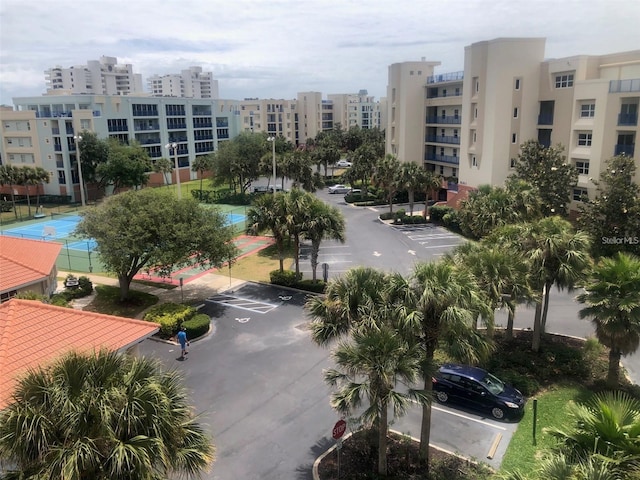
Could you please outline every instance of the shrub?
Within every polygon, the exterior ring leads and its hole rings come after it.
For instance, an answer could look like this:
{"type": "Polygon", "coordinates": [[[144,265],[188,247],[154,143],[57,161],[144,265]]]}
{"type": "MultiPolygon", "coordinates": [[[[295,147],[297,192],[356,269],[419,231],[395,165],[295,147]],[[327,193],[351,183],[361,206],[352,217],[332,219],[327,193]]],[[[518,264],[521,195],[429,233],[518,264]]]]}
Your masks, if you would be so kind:
{"type": "Polygon", "coordinates": [[[396,213],[387,211],[382,213],[379,216],[380,220],[390,220],[394,218],[396,213]]]}
{"type": "Polygon", "coordinates": [[[50,305],[65,307],[70,307],[69,302],[62,293],[59,293],[52,295],[49,301],[50,305]]]}
{"type": "Polygon", "coordinates": [[[455,210],[451,207],[447,206],[433,206],[430,210],[430,218],[432,222],[437,223],[443,223],[443,219],[445,215],[455,210]]]}
{"type": "Polygon", "coordinates": [[[288,270],[283,271],[275,270],[270,272],[270,282],[273,284],[292,287],[299,281],[303,278],[301,274],[296,275],[296,273],[292,271],[288,270]]]}
{"type": "Polygon", "coordinates": [[[184,327],[186,329],[187,337],[190,339],[196,338],[205,335],[209,331],[211,320],[209,316],[205,314],[196,314],[190,319],[182,322],[181,327],[184,327]]]}
{"type": "Polygon", "coordinates": [[[170,337],[177,333],[179,325],[190,319],[197,313],[194,307],[182,304],[170,303],[164,303],[150,308],[144,315],[144,320],[160,324],[160,334],[164,337],[170,337]]]}
{"type": "Polygon", "coordinates": [[[449,229],[454,231],[461,232],[460,221],[460,216],[458,211],[452,209],[451,211],[445,214],[442,220],[443,224],[449,229]]]}
{"type": "Polygon", "coordinates": [[[415,215],[411,216],[405,216],[402,221],[403,224],[423,224],[428,223],[427,219],[420,215],[415,215]]]}
{"type": "MultiPolygon", "coordinates": [[[[82,276],[78,278],[78,286],[76,287],[67,288],[59,294],[68,302],[74,299],[81,298],[91,295],[93,292],[93,286],[91,281],[87,276],[82,276]]],[[[71,273],[66,278],[74,277],[71,273]]]]}
{"type": "Polygon", "coordinates": [[[310,279],[306,279],[295,283],[293,287],[303,290],[315,293],[323,293],[326,287],[326,283],[321,280],[316,280],[314,281],[310,279]]]}
{"type": "Polygon", "coordinates": [[[395,218],[394,223],[398,224],[402,224],[404,219],[406,216],[406,212],[404,209],[400,209],[396,211],[394,216],[395,218]]]}

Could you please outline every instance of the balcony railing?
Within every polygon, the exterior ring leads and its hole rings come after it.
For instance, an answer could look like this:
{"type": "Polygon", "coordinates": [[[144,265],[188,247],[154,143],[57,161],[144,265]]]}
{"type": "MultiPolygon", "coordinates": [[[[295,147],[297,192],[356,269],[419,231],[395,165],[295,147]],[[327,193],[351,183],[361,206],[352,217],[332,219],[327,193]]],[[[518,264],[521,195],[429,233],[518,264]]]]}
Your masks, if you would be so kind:
{"type": "Polygon", "coordinates": [[[450,144],[455,144],[459,145],[460,143],[460,137],[452,136],[445,136],[429,135],[426,137],[426,141],[429,142],[441,143],[450,144]]]}
{"type": "Polygon", "coordinates": [[[614,155],[626,155],[630,157],[633,157],[634,153],[634,145],[623,145],[619,144],[615,146],[615,151],[614,155]]]}
{"type": "Polygon", "coordinates": [[[443,93],[445,92],[441,92],[438,94],[434,95],[428,94],[426,98],[429,99],[437,98],[458,97],[462,96],[462,92],[461,91],[455,92],[449,92],[443,93]]]}
{"type": "Polygon", "coordinates": [[[459,158],[461,158],[457,156],[441,155],[430,153],[425,154],[425,160],[430,161],[436,161],[455,165],[459,165],[459,158]]]}
{"type": "Polygon", "coordinates": [[[463,80],[464,76],[464,71],[459,71],[438,75],[434,75],[427,77],[427,84],[431,84],[436,83],[454,81],[459,81],[463,80]]]}
{"type": "MultiPolygon", "coordinates": [[[[126,125],[109,125],[108,127],[108,131],[111,132],[117,132],[128,131],[128,126],[126,125]]],[[[136,129],[139,130],[139,128],[136,129]]]]}
{"type": "Polygon", "coordinates": [[[186,129],[186,123],[174,123],[172,124],[168,124],[167,127],[168,130],[182,129],[186,129]]]}
{"type": "Polygon", "coordinates": [[[640,92],[640,79],[628,79],[624,80],[610,80],[609,93],[632,92],[640,92]]]}
{"type": "Polygon", "coordinates": [[[57,128],[52,128],[52,134],[57,135],[61,134],[60,133],[60,129],[56,127],[57,128]]]}
{"type": "Polygon", "coordinates": [[[634,113],[620,113],[618,116],[618,125],[621,126],[633,126],[637,125],[638,115],[634,113]]]}
{"type": "Polygon", "coordinates": [[[538,119],[538,125],[553,125],[553,114],[539,114],[538,119]]]}
{"type": "Polygon", "coordinates": [[[461,124],[461,116],[444,116],[446,117],[438,116],[428,116],[426,120],[427,123],[444,124],[461,124]]]}
{"type": "Polygon", "coordinates": [[[54,146],[54,150],[58,152],[61,152],[62,150],[62,146],[58,144],[55,144],[54,146]]]}

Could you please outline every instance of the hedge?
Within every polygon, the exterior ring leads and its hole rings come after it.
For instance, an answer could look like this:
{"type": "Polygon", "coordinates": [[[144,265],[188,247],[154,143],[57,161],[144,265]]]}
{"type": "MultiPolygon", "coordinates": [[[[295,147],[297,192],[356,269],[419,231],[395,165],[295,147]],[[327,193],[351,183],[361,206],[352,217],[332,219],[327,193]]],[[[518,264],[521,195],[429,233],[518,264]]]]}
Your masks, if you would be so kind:
{"type": "Polygon", "coordinates": [[[285,286],[292,287],[299,281],[303,278],[301,274],[297,275],[295,272],[288,270],[282,271],[278,270],[270,271],[270,283],[285,286]]]}
{"type": "Polygon", "coordinates": [[[190,339],[196,338],[205,335],[209,331],[211,320],[209,316],[205,314],[197,314],[190,319],[183,322],[181,326],[186,329],[187,337],[190,339]]]}
{"type": "Polygon", "coordinates": [[[172,303],[164,303],[150,308],[144,315],[144,320],[160,324],[160,335],[168,338],[176,334],[180,325],[184,322],[191,319],[197,312],[194,307],[182,304],[172,303]]]}

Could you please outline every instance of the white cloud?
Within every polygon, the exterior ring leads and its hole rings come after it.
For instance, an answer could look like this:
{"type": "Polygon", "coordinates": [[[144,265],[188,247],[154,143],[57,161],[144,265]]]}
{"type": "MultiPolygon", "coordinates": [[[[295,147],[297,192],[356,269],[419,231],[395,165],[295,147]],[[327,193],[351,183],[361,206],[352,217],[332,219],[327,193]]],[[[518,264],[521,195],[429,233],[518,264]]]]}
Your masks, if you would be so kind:
{"type": "Polygon", "coordinates": [[[377,97],[385,95],[388,64],[422,58],[442,62],[439,72],[462,70],[464,45],[499,37],[547,37],[547,57],[558,57],[582,54],[601,54],[640,48],[640,2],[628,0],[454,0],[438,2],[418,0],[372,0],[365,2],[350,0],[125,0],[88,0],[80,4],[76,1],[2,0],[0,8],[0,103],[11,103],[11,97],[37,95],[45,91],[44,70],[55,65],[67,66],[83,64],[104,55],[117,57],[120,63],[133,63],[135,71],[145,78],[151,74],[173,72],[195,64],[212,71],[219,77],[221,95],[227,98],[260,97],[293,98],[298,91],[317,90],[325,94],[354,92],[364,88],[377,97]]]}

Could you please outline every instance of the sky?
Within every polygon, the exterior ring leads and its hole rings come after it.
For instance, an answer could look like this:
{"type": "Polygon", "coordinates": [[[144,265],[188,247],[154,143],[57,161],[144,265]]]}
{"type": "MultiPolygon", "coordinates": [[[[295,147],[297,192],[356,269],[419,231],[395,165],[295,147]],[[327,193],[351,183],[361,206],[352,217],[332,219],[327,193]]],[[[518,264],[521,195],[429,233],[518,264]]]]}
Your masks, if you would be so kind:
{"type": "Polygon", "coordinates": [[[82,65],[105,56],[117,57],[119,64],[133,64],[134,72],[142,74],[144,89],[148,77],[154,74],[176,73],[191,66],[200,66],[218,79],[220,98],[238,100],[249,97],[294,99],[299,91],[318,91],[326,94],[353,93],[365,89],[377,99],[386,95],[388,66],[394,63],[423,59],[442,62],[435,73],[455,72],[463,69],[464,47],[476,42],[502,37],[546,37],[546,58],[602,54],[640,49],[640,0],[314,0],[86,0],[82,2],[63,0],[0,0],[0,104],[13,105],[12,97],[44,95],[46,88],[44,71],[54,66],[82,65]]]}

